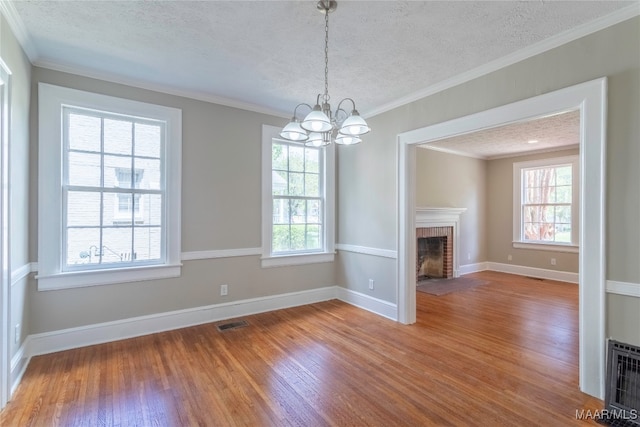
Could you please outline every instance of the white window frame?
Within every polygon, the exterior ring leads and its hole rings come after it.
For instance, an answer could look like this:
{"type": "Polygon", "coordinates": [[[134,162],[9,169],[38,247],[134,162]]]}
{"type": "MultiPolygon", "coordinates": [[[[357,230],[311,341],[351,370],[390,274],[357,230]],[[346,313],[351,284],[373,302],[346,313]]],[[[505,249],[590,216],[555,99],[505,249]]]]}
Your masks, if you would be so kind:
{"type": "Polygon", "coordinates": [[[324,162],[319,166],[324,168],[323,181],[320,186],[324,190],[323,235],[324,247],[321,251],[315,250],[303,253],[287,254],[273,254],[272,247],[273,205],[272,186],[272,145],[274,140],[282,140],[279,136],[281,128],[263,124],[262,129],[262,252],[261,263],[262,267],[271,267],[328,262],[333,262],[335,257],[335,148],[334,144],[325,147],[323,156],[324,162]]]}
{"type": "Polygon", "coordinates": [[[513,169],[513,247],[520,249],[527,249],[574,253],[579,253],[579,223],[580,219],[579,204],[580,185],[579,162],[579,155],[573,155],[571,156],[558,157],[520,162],[514,162],[513,169]],[[542,167],[568,165],[572,165],[572,210],[571,214],[572,220],[571,237],[572,243],[550,242],[539,242],[525,241],[523,238],[523,229],[522,206],[523,197],[522,190],[522,178],[523,170],[542,167]]]}
{"type": "Polygon", "coordinates": [[[49,290],[150,280],[181,276],[180,252],[181,248],[181,181],[182,111],[178,109],[119,98],[43,83],[38,84],[39,107],[38,230],[38,290],[49,290]],[[166,142],[162,156],[166,181],[164,211],[164,263],[140,266],[113,266],[106,268],[78,271],[63,271],[63,184],[63,149],[62,106],[70,106],[162,121],[166,122],[166,142]]]}

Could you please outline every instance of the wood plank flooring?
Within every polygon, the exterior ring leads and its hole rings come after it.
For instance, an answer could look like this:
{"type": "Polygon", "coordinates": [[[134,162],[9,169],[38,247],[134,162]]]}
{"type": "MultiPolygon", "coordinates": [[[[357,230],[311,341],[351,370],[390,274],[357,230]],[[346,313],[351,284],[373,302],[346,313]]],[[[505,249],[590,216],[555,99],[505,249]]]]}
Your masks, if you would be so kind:
{"type": "Polygon", "coordinates": [[[220,332],[211,324],[46,355],[33,358],[11,402],[0,415],[1,426],[377,426],[559,426],[592,424],[596,422],[575,420],[577,409],[602,409],[602,402],[578,391],[578,291],[576,285],[484,271],[469,276],[490,281],[484,286],[438,297],[418,292],[417,297],[418,322],[407,327],[336,300],[246,317],[248,327],[220,332]]]}

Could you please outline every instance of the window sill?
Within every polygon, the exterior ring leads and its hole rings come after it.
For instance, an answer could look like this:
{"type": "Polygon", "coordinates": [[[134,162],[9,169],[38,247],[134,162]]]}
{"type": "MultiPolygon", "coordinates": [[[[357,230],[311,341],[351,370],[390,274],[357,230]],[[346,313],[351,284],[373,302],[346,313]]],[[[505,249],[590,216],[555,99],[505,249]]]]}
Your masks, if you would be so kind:
{"type": "Polygon", "coordinates": [[[181,273],[181,268],[182,264],[173,264],[171,265],[160,265],[102,270],[97,270],[57,273],[49,275],[38,275],[35,277],[38,282],[38,290],[41,291],[66,289],[92,286],[124,283],[151,280],[180,277],[181,273]]]}
{"type": "Polygon", "coordinates": [[[261,266],[264,268],[299,265],[318,263],[333,262],[335,257],[335,252],[321,252],[323,253],[304,254],[273,256],[263,256],[261,259],[261,266]]]}
{"type": "Polygon", "coordinates": [[[513,248],[522,249],[540,250],[547,251],[559,252],[572,253],[579,253],[579,245],[567,244],[539,243],[518,241],[513,241],[513,248]]]}

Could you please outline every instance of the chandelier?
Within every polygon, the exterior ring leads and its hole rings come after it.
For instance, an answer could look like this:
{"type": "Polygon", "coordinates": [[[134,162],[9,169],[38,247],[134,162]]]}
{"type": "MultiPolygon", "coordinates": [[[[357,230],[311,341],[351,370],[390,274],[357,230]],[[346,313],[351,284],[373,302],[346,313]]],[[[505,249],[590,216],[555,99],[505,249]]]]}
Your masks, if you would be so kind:
{"type": "Polygon", "coordinates": [[[329,30],[329,14],[337,8],[337,1],[331,0],[320,0],[317,4],[317,9],[325,15],[325,49],[324,94],[318,94],[314,108],[305,103],[300,103],[295,107],[291,121],[282,129],[280,136],[286,140],[304,143],[310,146],[319,147],[333,143],[345,145],[352,145],[361,142],[361,135],[368,133],[370,129],[366,122],[360,115],[356,109],[355,102],[350,98],[346,98],[339,102],[335,112],[331,110],[328,86],[328,52],[329,30]],[[311,110],[301,122],[297,115],[299,107],[305,107],[311,110]],[[344,102],[352,104],[351,114],[341,107],[344,102]]]}

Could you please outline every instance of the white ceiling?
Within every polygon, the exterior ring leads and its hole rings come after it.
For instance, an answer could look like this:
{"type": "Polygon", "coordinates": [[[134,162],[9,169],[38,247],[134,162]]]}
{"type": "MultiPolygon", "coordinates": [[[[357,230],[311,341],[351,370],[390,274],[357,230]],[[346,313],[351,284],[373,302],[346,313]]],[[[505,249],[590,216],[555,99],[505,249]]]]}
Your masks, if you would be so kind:
{"type": "MultiPolygon", "coordinates": [[[[324,20],[312,1],[0,1],[0,6],[32,62],[36,65],[225,104],[289,117],[294,106],[300,102],[312,103],[323,88],[323,67],[324,20]]],[[[546,49],[638,14],[640,10],[639,1],[551,1],[340,1],[336,12],[330,14],[329,87],[334,104],[344,97],[354,98],[361,113],[367,116],[417,98],[462,76],[489,70],[546,49]]]]}

